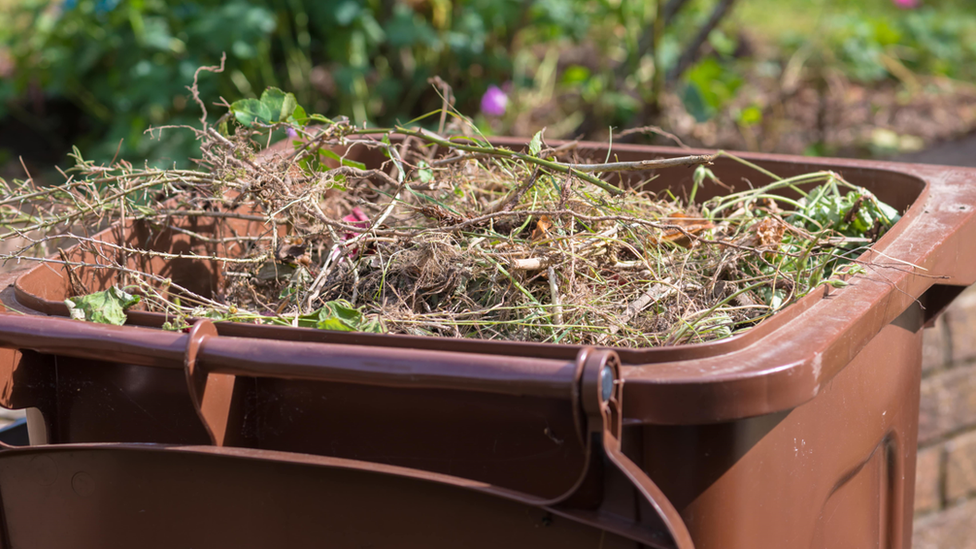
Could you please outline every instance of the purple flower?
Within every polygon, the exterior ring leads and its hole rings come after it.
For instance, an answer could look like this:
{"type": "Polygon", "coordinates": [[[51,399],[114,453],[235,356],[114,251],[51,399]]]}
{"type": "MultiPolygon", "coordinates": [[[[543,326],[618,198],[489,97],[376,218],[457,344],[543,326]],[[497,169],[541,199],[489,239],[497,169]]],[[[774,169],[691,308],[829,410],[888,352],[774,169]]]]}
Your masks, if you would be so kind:
{"type": "Polygon", "coordinates": [[[893,3],[898,7],[902,9],[912,9],[917,7],[921,4],[920,0],[892,0],[893,3]]]}
{"type": "Polygon", "coordinates": [[[504,91],[496,86],[491,85],[482,97],[480,107],[482,113],[488,116],[499,117],[505,114],[508,101],[508,98],[504,91]]]}
{"type": "Polygon", "coordinates": [[[287,127],[286,128],[286,133],[288,137],[293,139],[298,137],[298,133],[297,132],[293,127],[289,126],[287,127]]]}

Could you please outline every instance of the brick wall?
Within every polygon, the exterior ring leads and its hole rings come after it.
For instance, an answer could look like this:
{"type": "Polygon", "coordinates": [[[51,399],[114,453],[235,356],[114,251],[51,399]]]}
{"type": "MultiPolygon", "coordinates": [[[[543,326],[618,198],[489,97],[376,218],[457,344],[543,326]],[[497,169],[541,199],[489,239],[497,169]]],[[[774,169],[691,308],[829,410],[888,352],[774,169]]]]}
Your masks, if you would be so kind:
{"type": "Polygon", "coordinates": [[[919,426],[919,448],[916,477],[915,514],[913,548],[918,549],[976,549],[976,286],[962,294],[933,328],[925,331],[919,426]]]}

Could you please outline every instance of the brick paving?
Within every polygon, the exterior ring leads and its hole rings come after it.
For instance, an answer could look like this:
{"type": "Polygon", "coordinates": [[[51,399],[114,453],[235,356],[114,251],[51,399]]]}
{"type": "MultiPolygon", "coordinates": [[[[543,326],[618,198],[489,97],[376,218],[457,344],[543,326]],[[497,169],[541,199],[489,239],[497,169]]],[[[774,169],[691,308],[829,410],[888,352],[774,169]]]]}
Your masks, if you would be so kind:
{"type": "MultiPolygon", "coordinates": [[[[933,328],[926,331],[924,340],[919,428],[919,450],[916,475],[915,517],[913,545],[914,549],[976,549],[976,286],[962,294],[933,328]]],[[[897,159],[903,161],[976,167],[976,135],[956,142],[944,144],[923,152],[903,156],[897,159]]]]}

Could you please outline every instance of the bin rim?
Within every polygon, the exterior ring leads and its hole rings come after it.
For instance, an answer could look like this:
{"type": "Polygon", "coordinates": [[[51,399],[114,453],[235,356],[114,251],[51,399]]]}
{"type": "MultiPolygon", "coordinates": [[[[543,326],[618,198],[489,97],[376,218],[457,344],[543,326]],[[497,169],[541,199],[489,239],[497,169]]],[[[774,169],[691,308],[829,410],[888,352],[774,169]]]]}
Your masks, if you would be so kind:
{"type": "MultiPolygon", "coordinates": [[[[778,328],[777,324],[787,322],[800,315],[820,299],[813,291],[752,328],[724,339],[701,343],[691,343],[653,348],[613,347],[625,365],[635,365],[707,358],[732,352],[745,348],[778,328]]],[[[512,356],[534,356],[549,358],[573,358],[585,345],[538,342],[522,342],[392,334],[348,333],[343,332],[342,343],[414,348],[433,348],[464,352],[485,353],[512,356]]],[[[308,328],[216,322],[217,329],[222,334],[263,339],[286,339],[331,341],[326,335],[332,332],[308,328]],[[305,332],[297,336],[293,332],[305,332]]],[[[54,316],[67,316],[67,308],[63,302],[38,296],[37,288],[28,286],[31,275],[42,269],[57,268],[43,262],[22,274],[14,283],[16,302],[30,309],[54,316]]],[[[736,152],[735,155],[750,161],[764,161],[802,163],[821,168],[835,168],[842,164],[839,159],[802,157],[786,155],[736,152]]],[[[691,154],[710,154],[716,151],[705,149],[685,149],[617,143],[612,150],[620,152],[648,153],[661,156],[677,156],[691,154]]],[[[160,327],[169,318],[161,313],[131,311],[127,313],[130,325],[160,327]]],[[[517,148],[525,146],[527,139],[504,137],[491,139],[493,145],[517,148]]],[[[869,169],[904,175],[914,175],[893,168],[895,163],[876,162],[869,169]]],[[[900,228],[898,223],[871,248],[885,245],[900,228]]],[[[114,226],[104,229],[91,238],[97,239],[116,238],[114,226]]],[[[578,149],[597,149],[605,147],[603,143],[580,141],[578,149]]],[[[914,201],[913,207],[927,190],[928,183],[918,178],[919,197],[914,201]]],[[[859,170],[865,168],[865,161],[848,162],[859,170]]],[[[565,141],[551,141],[552,146],[560,146],[565,141]]]]}

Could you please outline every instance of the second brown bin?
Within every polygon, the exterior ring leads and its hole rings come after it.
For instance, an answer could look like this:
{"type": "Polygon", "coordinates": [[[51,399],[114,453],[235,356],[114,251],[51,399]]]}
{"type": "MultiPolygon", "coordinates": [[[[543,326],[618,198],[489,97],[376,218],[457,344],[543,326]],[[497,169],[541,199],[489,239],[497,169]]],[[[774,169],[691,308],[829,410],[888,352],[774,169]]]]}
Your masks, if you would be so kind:
{"type": "MultiPolygon", "coordinates": [[[[53,547],[67,535],[99,547],[174,547],[181,538],[164,527],[168,520],[215,547],[305,546],[314,539],[330,546],[660,547],[739,548],[910,546],[922,331],[964,287],[976,280],[975,170],[846,160],[742,155],[781,176],[831,169],[905,213],[903,218],[863,258],[874,265],[847,288],[818,290],[745,334],[715,343],[652,349],[584,349],[572,346],[341,333],[200,321],[190,334],[163,332],[160,316],[131,312],[128,327],[108,327],[63,319],[66,284],[57,266],[39,265],[25,274],[3,295],[6,308],[27,314],[0,314],[0,345],[4,348],[0,405],[31,409],[32,448],[0,450],[0,486],[7,538],[14,546],[53,547]],[[52,529],[28,517],[30,508],[55,504],[69,520],[52,529]],[[269,497],[295,512],[270,511],[264,526],[257,522],[269,497]],[[207,522],[192,518],[212,504],[223,509],[207,522]],[[92,527],[95,521],[129,521],[127,528],[92,527]],[[128,501],[159,511],[141,519],[128,501]],[[338,519],[330,527],[316,521],[323,512],[338,519]],[[374,507],[373,522],[356,513],[374,507]]],[[[202,292],[217,281],[214,266],[190,261],[141,265],[202,292]]],[[[202,245],[179,235],[148,233],[137,224],[109,230],[102,237],[183,251],[202,245]]],[[[675,149],[615,145],[620,161],[675,155],[675,149]]],[[[692,183],[688,173],[663,172],[651,185],[679,192],[692,183]]],[[[714,169],[730,181],[742,174],[738,164],[720,160],[714,169]]],[[[88,288],[112,284],[89,271],[88,288]]],[[[598,144],[581,146],[604,156],[598,144]]]]}

